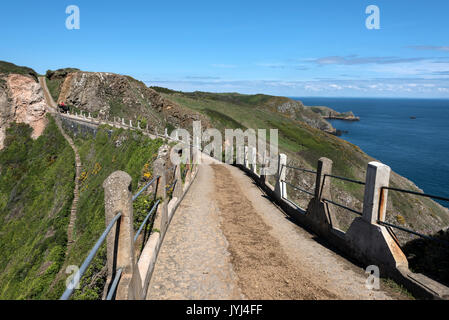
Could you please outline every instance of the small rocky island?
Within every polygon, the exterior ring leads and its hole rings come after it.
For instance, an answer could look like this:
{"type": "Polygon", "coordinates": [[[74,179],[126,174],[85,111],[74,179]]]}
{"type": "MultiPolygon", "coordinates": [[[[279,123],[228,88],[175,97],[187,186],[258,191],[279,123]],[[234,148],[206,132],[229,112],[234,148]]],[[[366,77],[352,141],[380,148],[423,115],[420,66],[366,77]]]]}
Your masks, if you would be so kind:
{"type": "Polygon", "coordinates": [[[325,119],[333,120],[354,121],[360,121],[360,117],[356,117],[353,113],[352,111],[345,112],[341,113],[334,110],[330,108],[322,106],[313,106],[315,107],[310,107],[313,111],[319,114],[325,119]]]}

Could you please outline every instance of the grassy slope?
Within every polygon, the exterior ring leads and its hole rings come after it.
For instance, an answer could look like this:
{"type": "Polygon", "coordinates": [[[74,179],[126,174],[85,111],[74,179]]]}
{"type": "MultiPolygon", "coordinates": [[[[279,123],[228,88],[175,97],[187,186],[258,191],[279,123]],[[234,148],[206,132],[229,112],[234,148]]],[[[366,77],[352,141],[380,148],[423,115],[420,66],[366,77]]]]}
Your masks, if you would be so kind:
{"type": "MultiPolygon", "coordinates": [[[[104,199],[102,183],[114,170],[122,170],[129,173],[133,179],[133,190],[137,190],[137,183],[142,180],[143,169],[146,163],[150,164],[162,142],[161,140],[153,141],[139,134],[116,129],[109,138],[108,130],[104,128],[99,131],[96,138],[89,136],[79,137],[75,140],[80,150],[85,174],[81,186],[77,222],[75,228],[75,243],[67,258],[65,256],[67,240],[66,236],[74,185],[74,158],[73,151],[58,131],[52,118],[43,135],[34,142],[30,137],[31,129],[28,125],[14,124],[8,130],[7,146],[0,154],[0,251],[2,255],[0,262],[0,299],[58,299],[65,287],[65,268],[69,265],[80,265],[105,227],[104,216],[104,199]],[[115,147],[115,142],[119,136],[124,140],[120,147],[115,147]]],[[[97,274],[94,281],[83,280],[83,289],[74,294],[76,299],[98,299],[101,295],[104,283],[104,277],[100,272],[103,268],[105,260],[105,248],[103,247],[86,276],[97,274]]],[[[144,203],[144,198],[136,209],[140,213],[151,207],[151,203],[144,203]]],[[[136,215],[136,222],[143,219],[140,215],[136,215]]]]}
{"type": "Polygon", "coordinates": [[[72,150],[58,131],[52,118],[43,135],[34,142],[30,137],[32,130],[29,126],[21,124],[13,124],[7,131],[6,148],[0,152],[1,173],[0,178],[0,250],[1,254],[0,265],[0,299],[24,299],[41,298],[45,296],[45,292],[64,260],[64,254],[67,240],[66,235],[70,205],[73,197],[74,177],[74,155],[72,150]]]}
{"type": "Polygon", "coordinates": [[[46,80],[47,86],[50,93],[54,101],[57,102],[58,100],[62,84],[64,80],[62,79],[53,79],[51,80],[47,78],[45,78],[46,80]]]}
{"type": "MultiPolygon", "coordinates": [[[[80,265],[97,239],[104,230],[105,226],[103,181],[114,171],[121,170],[130,174],[133,179],[133,191],[137,190],[138,182],[142,179],[143,169],[146,163],[151,164],[159,148],[162,144],[162,140],[151,140],[139,133],[115,129],[109,138],[108,127],[102,127],[95,138],[91,136],[77,137],[74,142],[78,145],[83,165],[83,171],[77,219],[75,230],[75,242],[72,250],[69,255],[65,265],[80,265]],[[120,136],[123,140],[122,146],[116,147],[115,142],[120,136]]],[[[97,299],[101,297],[105,279],[104,275],[96,278],[94,282],[89,281],[90,275],[101,273],[105,264],[105,246],[103,246],[96,258],[93,265],[87,273],[82,285],[82,289],[76,293],[74,299],[97,299]]],[[[65,277],[59,276],[55,284],[55,294],[51,298],[56,298],[63,289],[65,277]]]]}

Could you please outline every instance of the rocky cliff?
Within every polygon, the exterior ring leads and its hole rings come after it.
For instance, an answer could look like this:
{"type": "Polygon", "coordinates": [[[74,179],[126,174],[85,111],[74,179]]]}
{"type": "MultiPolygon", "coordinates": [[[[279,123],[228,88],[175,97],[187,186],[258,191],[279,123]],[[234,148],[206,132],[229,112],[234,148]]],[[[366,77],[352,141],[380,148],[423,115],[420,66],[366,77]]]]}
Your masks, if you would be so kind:
{"type": "Polygon", "coordinates": [[[172,128],[178,127],[189,128],[194,120],[201,120],[207,124],[207,119],[199,114],[186,109],[171,101],[162,97],[159,93],[149,88],[145,84],[130,77],[111,73],[93,72],[86,72],[70,69],[71,72],[47,72],[47,80],[50,84],[63,78],[59,86],[52,91],[59,91],[57,100],[75,108],[106,118],[121,117],[148,123],[151,128],[161,130],[167,127],[172,128]]]}
{"type": "Polygon", "coordinates": [[[33,77],[29,75],[0,73],[0,149],[3,149],[6,130],[12,122],[28,124],[33,129],[32,138],[36,139],[42,134],[45,128],[47,121],[45,116],[46,112],[43,92],[40,86],[33,77]]]}

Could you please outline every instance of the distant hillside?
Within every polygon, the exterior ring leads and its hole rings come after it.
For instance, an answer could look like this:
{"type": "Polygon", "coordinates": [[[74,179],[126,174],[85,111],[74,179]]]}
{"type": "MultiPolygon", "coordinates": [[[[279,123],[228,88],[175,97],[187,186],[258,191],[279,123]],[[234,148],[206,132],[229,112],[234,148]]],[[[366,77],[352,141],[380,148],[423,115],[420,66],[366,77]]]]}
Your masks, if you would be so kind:
{"type": "Polygon", "coordinates": [[[326,121],[321,114],[316,112],[312,109],[303,105],[301,102],[289,98],[265,95],[261,94],[253,95],[246,95],[235,93],[215,93],[199,92],[185,93],[166,89],[159,87],[150,87],[169,98],[177,101],[176,98],[184,97],[197,100],[214,101],[218,103],[227,103],[243,107],[256,107],[259,109],[277,113],[294,120],[302,121],[314,127],[329,133],[335,134],[336,131],[329,122],[326,121]]]}

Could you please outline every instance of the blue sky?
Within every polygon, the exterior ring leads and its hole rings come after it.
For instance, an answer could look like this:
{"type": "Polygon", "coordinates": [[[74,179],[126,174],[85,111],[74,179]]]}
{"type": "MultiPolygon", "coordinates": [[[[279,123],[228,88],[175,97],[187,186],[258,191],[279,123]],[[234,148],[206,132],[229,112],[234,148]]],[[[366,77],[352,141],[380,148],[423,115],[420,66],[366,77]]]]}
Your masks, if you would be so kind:
{"type": "Polygon", "coordinates": [[[254,1],[250,0],[204,1],[80,1],[15,1],[1,2],[0,25],[3,32],[0,44],[0,59],[31,67],[42,74],[48,69],[75,67],[87,71],[104,71],[130,75],[151,85],[156,85],[186,91],[198,90],[220,92],[262,93],[292,96],[418,97],[449,98],[449,0],[376,0],[254,1]],[[67,16],[65,12],[67,5],[77,5],[80,9],[81,30],[67,30],[65,26],[67,16]],[[368,30],[364,24],[368,15],[364,12],[368,5],[377,5],[380,10],[380,30],[368,30]]]}

